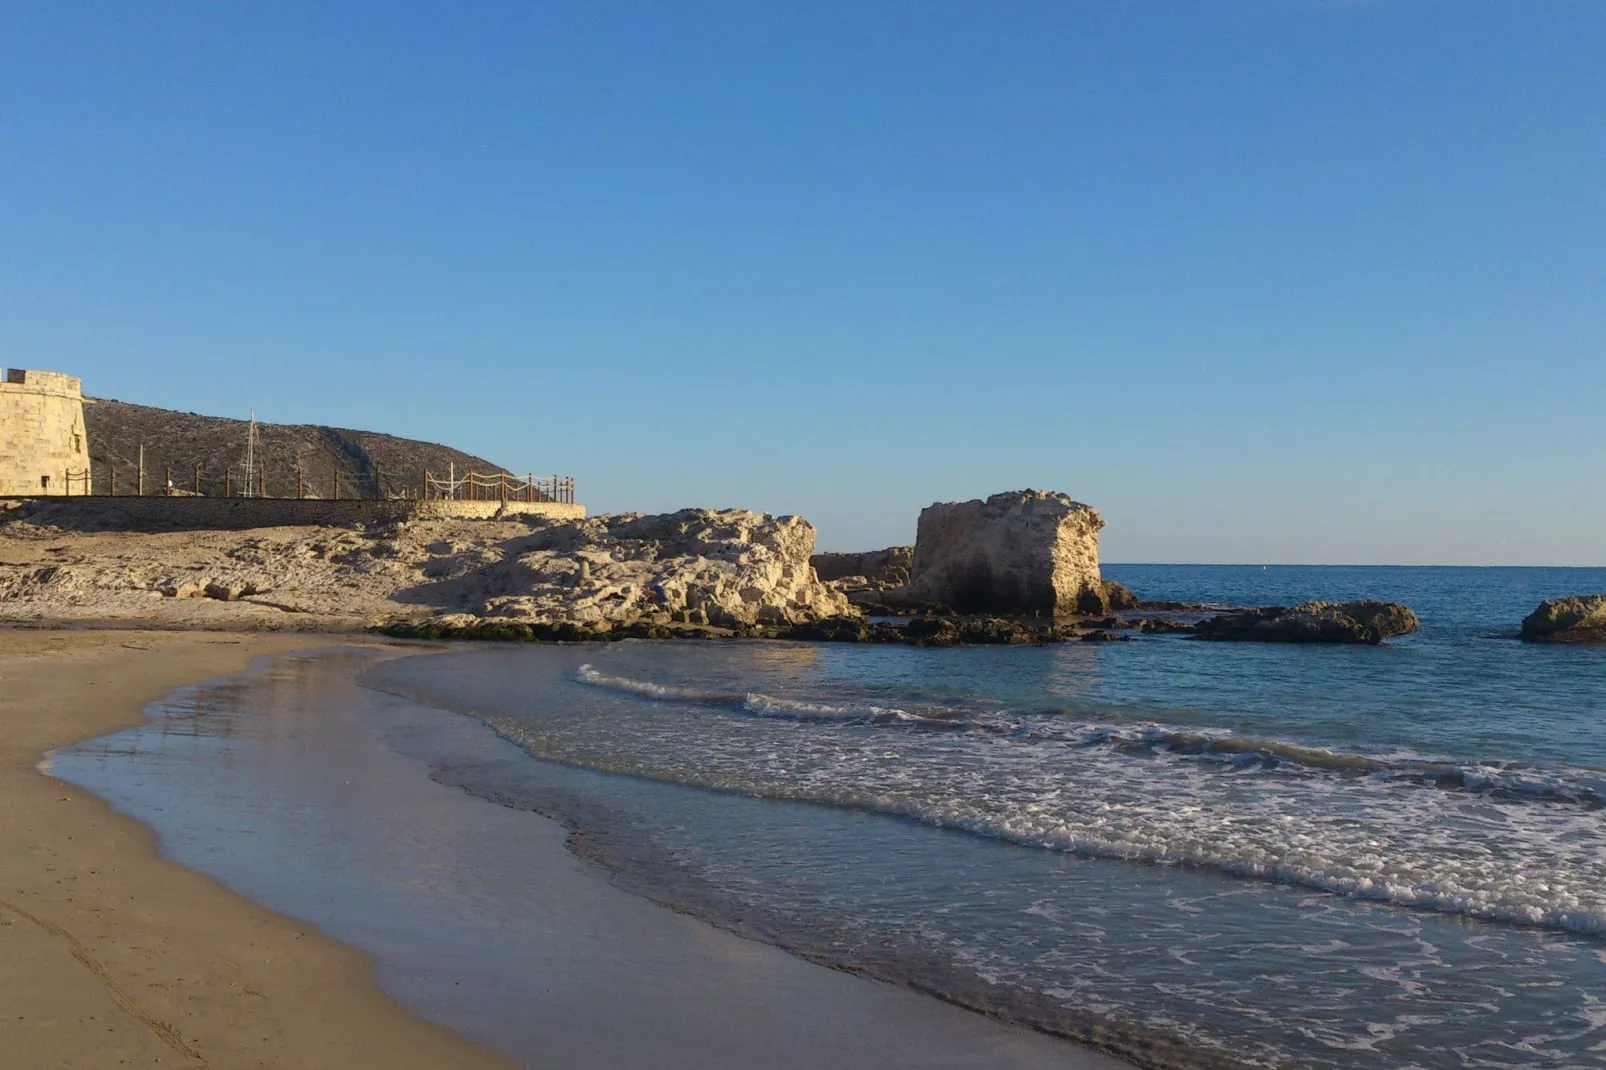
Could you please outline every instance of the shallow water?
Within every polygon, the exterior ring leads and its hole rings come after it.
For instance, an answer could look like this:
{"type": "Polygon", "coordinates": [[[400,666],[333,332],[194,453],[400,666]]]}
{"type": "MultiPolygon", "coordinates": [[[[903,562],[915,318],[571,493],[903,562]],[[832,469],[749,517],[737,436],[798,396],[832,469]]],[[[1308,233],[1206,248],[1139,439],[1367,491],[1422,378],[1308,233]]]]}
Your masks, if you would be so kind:
{"type": "Polygon", "coordinates": [[[605,806],[597,786],[618,778],[534,761],[477,721],[356,686],[355,674],[375,660],[370,651],[271,659],[248,673],[182,689],[150,707],[151,723],[64,750],[52,758],[51,773],[91,789],[156,830],[163,853],[284,914],[295,917],[371,954],[381,984],[412,1010],[510,1056],[517,1065],[606,1070],[745,1070],[750,1067],[931,1070],[1089,1070],[1110,1064],[1053,1038],[1010,1028],[915,994],[810,966],[762,944],[738,939],[613,887],[564,848],[565,830],[516,808],[487,804],[439,780],[468,774],[480,790],[503,780],[565,800],[598,829],[624,824],[605,806]]]}
{"type": "Polygon", "coordinates": [[[494,649],[390,663],[369,675],[374,685],[481,718],[538,761],[435,769],[437,778],[505,803],[559,813],[591,834],[582,847],[619,870],[627,885],[817,958],[928,987],[969,1004],[1073,1034],[1103,1030],[1121,1044],[1174,1036],[1200,1052],[1240,1053],[1269,1066],[1398,1067],[1606,1065],[1606,649],[1522,646],[1509,636],[1540,597],[1606,589],[1606,570],[1128,567],[1105,570],[1150,598],[1264,604],[1370,595],[1409,602],[1423,618],[1422,633],[1375,649],[1206,644],[1171,637],[1116,644],[946,650],[737,642],[494,649]]]}

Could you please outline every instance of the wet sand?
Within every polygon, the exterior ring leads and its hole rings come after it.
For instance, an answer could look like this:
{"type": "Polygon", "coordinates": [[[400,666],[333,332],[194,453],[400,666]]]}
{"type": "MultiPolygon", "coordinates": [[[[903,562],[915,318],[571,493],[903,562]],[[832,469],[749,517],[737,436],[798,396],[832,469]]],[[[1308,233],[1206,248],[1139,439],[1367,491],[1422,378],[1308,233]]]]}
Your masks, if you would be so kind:
{"type": "Polygon", "coordinates": [[[141,708],[178,685],[240,670],[254,657],[329,642],[328,637],[4,630],[0,632],[0,964],[0,1063],[7,1067],[417,1067],[496,1067],[510,1065],[503,1059],[409,1013],[374,985],[370,959],[296,921],[271,913],[158,855],[153,833],[88,793],[37,771],[42,752],[143,722],[141,708]]]}
{"type": "MultiPolygon", "coordinates": [[[[384,746],[357,715],[327,715],[372,695],[351,684],[352,665],[330,674],[286,716],[241,718],[229,730],[232,763],[254,748],[254,768],[189,754],[217,799],[178,816],[161,812],[178,800],[148,748],[155,725],[75,749],[57,760],[65,767],[89,753],[117,768],[120,751],[143,753],[146,783],[125,771],[119,808],[151,819],[167,853],[284,914],[270,913],[198,873],[157,857],[153,833],[87,794],[32,768],[41,751],[139,722],[139,707],[177,685],[241,669],[254,656],[328,644],[330,638],[184,634],[0,632],[0,756],[7,770],[0,792],[0,952],[0,1002],[18,1015],[0,1023],[0,1051],[23,1053],[16,1065],[417,1066],[510,1065],[553,1067],[1012,1067],[1108,1068],[1122,1065],[1062,1041],[1007,1026],[912,992],[822,968],[666,910],[621,890],[565,849],[563,828],[537,815],[504,809],[431,781],[422,765],[384,746]],[[495,858],[510,866],[477,886],[461,882],[495,858]],[[141,815],[140,792],[166,800],[141,815]]],[[[329,666],[331,658],[293,658],[294,663],[329,666]]]]}

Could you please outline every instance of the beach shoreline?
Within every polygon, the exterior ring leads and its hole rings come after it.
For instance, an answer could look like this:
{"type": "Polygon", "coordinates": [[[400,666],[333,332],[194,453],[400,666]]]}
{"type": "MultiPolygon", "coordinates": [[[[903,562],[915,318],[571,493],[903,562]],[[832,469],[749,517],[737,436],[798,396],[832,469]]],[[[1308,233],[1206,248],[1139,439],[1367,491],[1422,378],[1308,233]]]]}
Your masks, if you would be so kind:
{"type": "MultiPolygon", "coordinates": [[[[417,777],[423,806],[476,809],[526,838],[535,867],[531,889],[543,916],[525,998],[545,991],[546,1017],[511,1043],[485,1020],[447,1010],[414,983],[429,970],[403,967],[312,911],[297,910],[184,855],[163,826],[50,773],[93,742],[96,753],[138,753],[140,728],[159,728],[144,712],[155,702],[272,670],[283,656],[308,665],[328,659],[297,656],[335,648],[393,646],[356,635],[92,630],[6,629],[0,659],[0,721],[7,729],[0,757],[10,775],[0,781],[0,952],[13,967],[0,978],[0,1001],[18,1011],[0,1023],[0,1048],[29,1065],[100,1066],[115,1063],[220,1067],[777,1066],[1022,1067],[1097,1070],[1125,1065],[1077,1044],[1004,1024],[921,993],[816,965],[770,944],[733,935],[612,885],[609,876],[568,849],[569,830],[541,816],[506,809],[417,777]]],[[[351,770],[352,780],[395,785],[367,766],[351,770]]],[[[328,731],[366,746],[366,735],[347,724],[328,731]]],[[[205,810],[224,838],[230,821],[205,810]]],[[[358,825],[344,840],[371,839],[358,825]]]]}
{"type": "Polygon", "coordinates": [[[266,1067],[504,1067],[508,1061],[412,1014],[378,989],[369,957],[230,892],[208,877],[162,857],[153,831],[95,797],[42,771],[52,750],[142,724],[142,708],[176,688],[243,670],[256,658],[329,645],[330,635],[98,630],[5,629],[0,638],[0,957],[9,967],[0,973],[0,1049],[15,1066],[156,1065],[266,1067]]]}

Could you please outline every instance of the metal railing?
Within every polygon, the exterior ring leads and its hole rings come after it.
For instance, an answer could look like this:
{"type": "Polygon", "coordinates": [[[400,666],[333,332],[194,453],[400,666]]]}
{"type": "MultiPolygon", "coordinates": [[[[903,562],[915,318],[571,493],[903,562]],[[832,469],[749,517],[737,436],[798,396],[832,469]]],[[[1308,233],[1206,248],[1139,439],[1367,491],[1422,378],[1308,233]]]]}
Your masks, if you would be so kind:
{"type": "Polygon", "coordinates": [[[332,462],[288,465],[255,464],[248,469],[231,467],[207,471],[200,465],[104,465],[99,479],[92,482],[91,469],[65,471],[64,493],[73,495],[247,497],[290,499],[443,500],[576,503],[576,488],[573,476],[520,477],[507,473],[456,473],[454,464],[445,479],[425,469],[416,481],[397,479],[376,467],[355,473],[341,471],[341,466],[332,462]]]}

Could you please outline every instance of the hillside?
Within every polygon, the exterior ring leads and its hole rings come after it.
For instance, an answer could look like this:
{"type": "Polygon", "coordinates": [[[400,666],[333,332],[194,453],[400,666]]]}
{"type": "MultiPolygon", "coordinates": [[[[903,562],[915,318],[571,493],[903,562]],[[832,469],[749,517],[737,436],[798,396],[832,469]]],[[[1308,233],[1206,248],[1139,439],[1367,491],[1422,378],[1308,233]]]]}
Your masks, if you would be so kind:
{"type": "MultiPolygon", "coordinates": [[[[264,475],[267,495],[295,496],[297,488],[297,466],[301,467],[304,492],[309,497],[331,497],[338,471],[340,497],[376,495],[387,496],[416,493],[425,469],[443,478],[454,464],[457,472],[499,473],[502,469],[491,462],[442,445],[365,431],[311,425],[258,424],[257,462],[264,475]]],[[[110,492],[114,468],[117,493],[132,493],[136,485],[140,444],[144,443],[147,493],[163,485],[169,465],[175,487],[192,489],[198,464],[202,492],[221,495],[229,471],[237,488],[246,464],[247,421],[198,415],[115,401],[85,398],[84,411],[95,489],[100,493],[110,492]]]]}

